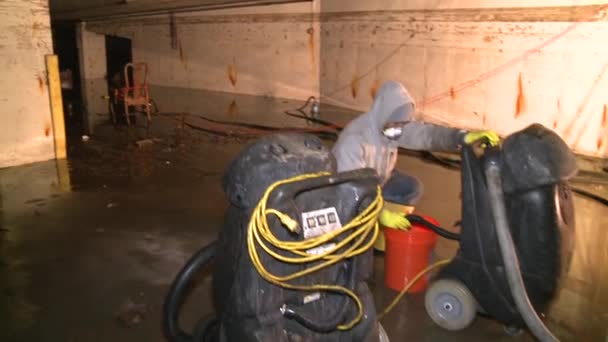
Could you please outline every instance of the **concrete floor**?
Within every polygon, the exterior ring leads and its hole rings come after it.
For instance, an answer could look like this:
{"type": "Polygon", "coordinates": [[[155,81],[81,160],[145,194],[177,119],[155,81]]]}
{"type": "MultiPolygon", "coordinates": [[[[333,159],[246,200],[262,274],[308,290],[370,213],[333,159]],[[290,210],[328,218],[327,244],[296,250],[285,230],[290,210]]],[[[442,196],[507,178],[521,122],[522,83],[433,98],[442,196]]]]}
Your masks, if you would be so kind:
{"type": "MultiPolygon", "coordinates": [[[[190,255],[217,236],[226,202],[219,184],[225,166],[243,145],[243,141],[220,137],[180,127],[179,115],[155,118],[152,135],[159,140],[140,149],[132,145],[138,134],[127,136],[125,130],[102,125],[89,142],[72,139],[69,161],[43,163],[0,170],[0,341],[163,341],[160,325],[160,310],[164,296],[175,274],[190,255]]],[[[593,201],[576,197],[577,218],[576,250],[571,268],[549,317],[551,328],[565,341],[604,341],[607,335],[608,317],[608,272],[604,266],[608,261],[607,209],[593,201]]],[[[170,92],[165,89],[157,100],[163,111],[200,113],[218,118],[270,124],[286,124],[283,109],[297,107],[297,103],[244,96],[178,91],[170,92]]],[[[446,332],[434,325],[426,315],[421,294],[406,297],[383,322],[392,340],[429,341],[528,341],[532,338],[526,333],[514,338],[505,335],[501,325],[480,316],[470,328],[460,332],[446,332]]],[[[425,183],[425,195],[417,210],[434,216],[446,226],[459,219],[459,179],[457,173],[410,157],[401,157],[398,167],[420,178],[425,183]]],[[[211,312],[208,278],[203,278],[183,308],[183,326],[191,327],[198,318],[211,312]]],[[[375,275],[371,282],[378,308],[385,307],[395,294],[382,285],[383,257],[377,257],[375,275]]],[[[457,246],[441,240],[436,250],[438,257],[451,257],[457,246]]],[[[353,113],[325,108],[330,119],[345,122],[353,113]]],[[[604,186],[586,186],[590,190],[605,196],[608,192],[604,186]]],[[[303,122],[289,118],[289,125],[306,126],[303,122]]]]}

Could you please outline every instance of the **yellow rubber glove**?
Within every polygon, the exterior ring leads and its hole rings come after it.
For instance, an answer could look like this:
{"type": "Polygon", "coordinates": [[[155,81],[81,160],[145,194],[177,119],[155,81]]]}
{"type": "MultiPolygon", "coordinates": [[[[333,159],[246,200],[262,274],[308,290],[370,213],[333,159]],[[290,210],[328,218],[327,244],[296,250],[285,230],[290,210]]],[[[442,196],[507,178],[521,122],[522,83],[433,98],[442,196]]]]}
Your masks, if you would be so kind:
{"type": "Polygon", "coordinates": [[[383,208],[379,215],[379,220],[380,224],[387,228],[403,229],[402,230],[410,228],[411,224],[407,218],[405,217],[404,213],[400,213],[394,212],[383,208]]]}
{"type": "Polygon", "coordinates": [[[464,142],[469,145],[481,139],[486,138],[491,146],[495,146],[499,144],[500,138],[496,132],[488,130],[482,130],[478,131],[475,131],[467,133],[464,138],[464,142]]]}

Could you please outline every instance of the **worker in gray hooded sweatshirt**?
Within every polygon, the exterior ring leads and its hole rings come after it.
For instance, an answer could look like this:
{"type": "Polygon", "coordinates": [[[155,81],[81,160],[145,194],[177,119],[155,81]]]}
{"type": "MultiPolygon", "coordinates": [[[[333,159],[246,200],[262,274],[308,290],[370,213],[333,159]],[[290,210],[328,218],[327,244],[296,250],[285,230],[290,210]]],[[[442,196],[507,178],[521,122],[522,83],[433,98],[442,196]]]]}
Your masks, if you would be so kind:
{"type": "MultiPolygon", "coordinates": [[[[383,184],[383,197],[388,201],[408,206],[414,206],[422,194],[422,185],[416,178],[394,171],[398,153],[398,146],[411,150],[440,151],[457,151],[463,143],[469,144],[485,137],[492,144],[497,144],[500,138],[493,131],[481,131],[469,132],[415,121],[415,103],[403,85],[392,80],[383,84],[378,91],[370,110],[352,121],[343,129],[332,151],[336,159],[339,172],[368,167],[375,168],[383,184]]],[[[410,224],[403,213],[397,213],[384,208],[379,217],[380,223],[388,228],[408,229],[410,224]]],[[[380,238],[381,242],[376,248],[383,251],[384,239],[380,238]]]]}

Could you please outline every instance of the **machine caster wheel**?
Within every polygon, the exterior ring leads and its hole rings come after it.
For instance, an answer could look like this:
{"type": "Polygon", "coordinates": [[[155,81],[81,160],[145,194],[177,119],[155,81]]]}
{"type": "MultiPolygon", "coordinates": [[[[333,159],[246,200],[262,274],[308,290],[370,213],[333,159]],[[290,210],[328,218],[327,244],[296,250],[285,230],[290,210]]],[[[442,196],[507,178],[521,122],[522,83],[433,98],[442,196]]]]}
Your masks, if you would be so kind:
{"type": "Polygon", "coordinates": [[[508,325],[504,325],[503,328],[506,334],[512,337],[516,337],[522,334],[523,330],[522,328],[515,326],[508,325]]]}
{"type": "Polygon", "coordinates": [[[459,281],[452,279],[441,279],[431,284],[425,295],[425,305],[427,313],[432,320],[438,325],[444,329],[454,331],[461,330],[467,327],[472,323],[476,316],[477,310],[477,305],[476,301],[467,287],[459,281]]]}
{"type": "Polygon", "coordinates": [[[378,323],[379,340],[377,341],[382,342],[390,342],[388,335],[382,324],[378,323]]]}

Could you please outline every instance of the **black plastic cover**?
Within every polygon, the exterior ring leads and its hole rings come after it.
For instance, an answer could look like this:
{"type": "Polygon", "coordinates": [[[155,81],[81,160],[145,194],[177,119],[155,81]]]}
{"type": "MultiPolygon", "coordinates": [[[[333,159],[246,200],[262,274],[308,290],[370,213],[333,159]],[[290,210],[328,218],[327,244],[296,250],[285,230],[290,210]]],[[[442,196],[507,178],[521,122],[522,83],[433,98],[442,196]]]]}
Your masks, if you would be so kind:
{"type": "MultiPolygon", "coordinates": [[[[329,150],[315,136],[298,134],[278,134],[263,138],[246,147],[230,165],[223,180],[223,186],[230,200],[230,205],[226,213],[215,262],[213,281],[213,295],[217,313],[221,326],[221,341],[257,342],[268,341],[320,341],[343,342],[352,341],[372,342],[378,340],[377,323],[373,298],[366,281],[371,274],[373,263],[373,251],[368,252],[292,282],[300,284],[339,284],[350,288],[361,297],[364,307],[365,318],[351,330],[326,333],[315,332],[294,320],[283,317],[280,308],[285,304],[307,320],[323,324],[336,321],[343,323],[354,317],[357,309],[353,301],[340,294],[324,293],[320,299],[308,303],[303,299],[311,293],[288,290],[270,283],[261,278],[250,259],[247,248],[247,230],[252,211],[269,185],[275,182],[301,174],[328,171],[332,172],[331,176],[312,179],[280,186],[270,195],[268,207],[277,209],[294,218],[301,217],[301,213],[335,206],[339,219],[343,224],[349,221],[369,204],[376,194],[378,180],[374,170],[366,169],[336,174],[335,162],[329,150]]],[[[278,261],[258,248],[262,262],[270,272],[281,275],[289,274],[303,269],[311,265],[287,264],[278,261]]],[[[294,234],[285,229],[275,217],[269,217],[269,226],[278,239],[286,241],[298,241],[305,239],[299,234],[294,234]]]]}
{"type": "Polygon", "coordinates": [[[334,159],[329,150],[325,147],[320,139],[312,135],[294,134],[277,134],[265,137],[245,147],[229,166],[223,178],[223,188],[231,203],[240,208],[253,207],[259,200],[268,186],[278,180],[285,179],[305,173],[312,173],[324,171],[335,172],[336,168],[334,159]]]}
{"type": "Polygon", "coordinates": [[[510,193],[529,190],[541,186],[555,184],[569,179],[576,174],[578,170],[574,154],[560,136],[540,124],[533,124],[522,130],[511,135],[504,140],[502,148],[503,170],[503,189],[505,193],[510,193]]]}
{"type": "Polygon", "coordinates": [[[565,267],[569,264],[575,227],[573,202],[566,179],[572,174],[572,166],[560,166],[559,159],[571,164],[572,154],[564,149],[563,141],[540,125],[534,125],[507,138],[504,148],[489,148],[484,156],[478,158],[469,145],[462,148],[462,217],[459,249],[455,258],[440,273],[440,277],[458,279],[468,287],[483,311],[488,315],[507,325],[525,327],[511,295],[499,246],[484,170],[486,163],[498,160],[505,184],[509,179],[511,193],[504,193],[510,230],[517,252],[527,293],[536,311],[543,314],[555,296],[565,267]],[[523,155],[516,156],[517,151],[523,155]]]}

